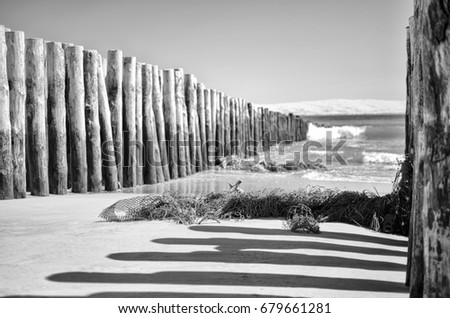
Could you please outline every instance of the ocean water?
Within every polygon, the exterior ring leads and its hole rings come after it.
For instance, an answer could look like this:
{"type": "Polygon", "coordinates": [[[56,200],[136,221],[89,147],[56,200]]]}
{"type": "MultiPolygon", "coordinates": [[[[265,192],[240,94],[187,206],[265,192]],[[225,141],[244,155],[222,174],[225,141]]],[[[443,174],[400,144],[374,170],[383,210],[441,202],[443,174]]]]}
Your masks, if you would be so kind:
{"type": "MultiPolygon", "coordinates": [[[[297,159],[303,161],[307,158],[311,161],[317,160],[326,166],[326,170],[309,170],[281,172],[257,172],[215,169],[195,174],[185,178],[173,180],[163,183],[123,189],[122,192],[150,193],[154,194],[168,191],[183,194],[202,194],[213,192],[225,191],[229,189],[229,185],[239,179],[243,180],[241,188],[246,191],[280,188],[287,190],[293,190],[310,185],[316,185],[358,191],[365,189],[373,191],[374,187],[382,194],[389,193],[398,168],[398,162],[403,159],[405,138],[404,115],[365,115],[347,116],[321,116],[305,118],[310,121],[309,128],[308,140],[291,144],[286,146],[272,146],[270,153],[270,160],[283,163],[297,159]],[[340,142],[344,145],[336,152],[343,158],[344,164],[333,158],[327,165],[327,134],[332,136],[328,142],[332,149],[340,142]]],[[[258,158],[254,158],[255,164],[267,156],[261,151],[258,158]]]]}
{"type": "Polygon", "coordinates": [[[405,143],[405,122],[404,115],[360,115],[352,116],[346,115],[344,116],[325,116],[307,117],[309,125],[308,141],[294,144],[280,152],[278,148],[271,152],[271,158],[278,162],[294,159],[294,153],[302,159],[317,160],[326,166],[327,170],[315,170],[295,172],[300,177],[312,180],[387,183],[392,183],[395,177],[400,162],[403,158],[405,143]],[[330,150],[336,147],[340,142],[342,146],[335,149],[342,159],[340,161],[330,155],[333,151],[328,151],[328,163],[327,159],[327,143],[330,150]]]}

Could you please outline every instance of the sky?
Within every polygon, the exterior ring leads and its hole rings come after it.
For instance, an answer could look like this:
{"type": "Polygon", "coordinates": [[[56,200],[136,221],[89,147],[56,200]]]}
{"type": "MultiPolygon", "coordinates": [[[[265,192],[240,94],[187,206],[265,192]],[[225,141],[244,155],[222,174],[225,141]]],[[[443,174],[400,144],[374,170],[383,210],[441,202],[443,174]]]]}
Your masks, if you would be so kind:
{"type": "Polygon", "coordinates": [[[89,49],[96,49],[105,57],[108,49],[122,49],[125,56],[136,56],[138,61],[157,65],[161,68],[183,68],[186,73],[192,73],[209,88],[220,90],[231,96],[243,98],[250,102],[265,104],[330,99],[369,99],[404,100],[406,93],[406,28],[409,16],[413,15],[413,0],[190,0],[110,0],[0,0],[0,23],[14,30],[23,30],[27,38],[36,37],[51,41],[74,43],[89,49]]]}

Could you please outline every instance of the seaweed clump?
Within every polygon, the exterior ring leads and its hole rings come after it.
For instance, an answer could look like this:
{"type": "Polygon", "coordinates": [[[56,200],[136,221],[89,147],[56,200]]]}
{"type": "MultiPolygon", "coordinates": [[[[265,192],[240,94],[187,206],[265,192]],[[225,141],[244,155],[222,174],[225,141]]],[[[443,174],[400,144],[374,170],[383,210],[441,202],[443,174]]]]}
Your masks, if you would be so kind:
{"type": "MultiPolygon", "coordinates": [[[[312,186],[288,192],[278,189],[245,192],[237,191],[210,193],[202,196],[184,195],[168,192],[161,195],[149,195],[130,198],[121,200],[103,210],[99,216],[107,221],[166,220],[182,224],[198,224],[207,220],[218,221],[222,219],[249,219],[271,217],[285,217],[285,226],[292,231],[305,231],[319,234],[319,222],[338,222],[352,224],[378,231],[408,235],[409,219],[411,204],[412,164],[407,157],[400,165],[392,192],[383,196],[373,192],[341,191],[337,189],[329,189],[322,187],[312,186]]],[[[232,189],[238,190],[238,182],[232,189]]]]}

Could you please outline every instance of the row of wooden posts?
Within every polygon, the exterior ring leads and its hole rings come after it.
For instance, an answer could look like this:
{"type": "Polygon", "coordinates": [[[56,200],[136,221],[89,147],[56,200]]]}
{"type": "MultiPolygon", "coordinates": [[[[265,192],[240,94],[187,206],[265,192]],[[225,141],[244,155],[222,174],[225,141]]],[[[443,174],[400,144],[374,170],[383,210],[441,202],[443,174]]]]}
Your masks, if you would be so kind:
{"type": "Polygon", "coordinates": [[[81,46],[38,39],[25,39],[23,31],[10,31],[0,25],[0,199],[24,198],[28,190],[33,195],[66,194],[69,187],[75,193],[115,191],[121,186],[128,187],[158,183],[187,176],[213,167],[218,160],[238,156],[251,157],[261,150],[269,153],[271,145],[285,141],[299,141],[306,138],[307,123],[298,116],[284,114],[255,107],[241,98],[234,98],[214,89],[208,89],[191,74],[184,74],[182,69],[159,70],[158,66],[137,62],[135,57],[124,57],[121,50],[110,50],[104,59],[96,50],[84,50],[81,46]]]}
{"type": "Polygon", "coordinates": [[[437,0],[415,0],[414,9],[414,16],[410,18],[407,34],[407,100],[406,123],[406,154],[412,161],[413,172],[409,181],[412,185],[412,206],[410,222],[406,284],[410,287],[410,297],[450,297],[450,85],[450,39],[447,35],[449,30],[448,4],[437,0]]]}

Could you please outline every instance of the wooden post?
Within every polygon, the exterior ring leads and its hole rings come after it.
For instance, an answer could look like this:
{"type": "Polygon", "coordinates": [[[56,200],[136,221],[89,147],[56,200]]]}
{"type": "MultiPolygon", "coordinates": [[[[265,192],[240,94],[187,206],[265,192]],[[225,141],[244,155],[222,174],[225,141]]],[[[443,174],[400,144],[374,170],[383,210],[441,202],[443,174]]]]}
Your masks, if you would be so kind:
{"type": "Polygon", "coordinates": [[[145,63],[142,67],[142,89],[143,111],[143,137],[146,153],[145,158],[144,181],[147,184],[153,184],[166,181],[165,180],[162,163],[156,124],[153,107],[153,85],[159,85],[159,79],[157,83],[153,83],[154,78],[153,73],[154,68],[150,65],[145,63]]]}
{"type": "MultiPolygon", "coordinates": [[[[68,94],[69,80],[67,75],[68,73],[67,64],[65,60],[65,96],[64,94],[65,100],[66,122],[66,147],[67,155],[66,153],[67,161],[67,187],[70,188],[72,187],[71,166],[71,149],[70,144],[71,146],[70,137],[70,121],[68,117],[69,111],[69,99],[68,94]]],[[[74,45],[73,43],[62,43],[62,47],[64,52],[64,60],[67,53],[67,48],[74,45]]],[[[27,170],[29,170],[28,168],[27,166],[27,170]]]]}
{"type": "MultiPolygon", "coordinates": [[[[7,73],[9,85],[9,101],[11,128],[12,162],[13,172],[13,185],[14,198],[26,198],[26,138],[25,133],[26,129],[25,124],[25,96],[26,92],[25,83],[25,46],[24,33],[20,31],[6,32],[7,58],[7,73]]],[[[0,77],[5,75],[3,70],[1,70],[0,77]]],[[[0,123],[0,127],[7,127],[2,125],[0,123]]],[[[1,36],[1,26],[0,28],[0,38],[1,36]]],[[[7,119],[7,115],[3,118],[7,119]]],[[[3,79],[0,79],[1,84],[3,79]]]]}
{"type": "Polygon", "coordinates": [[[243,126],[242,110],[241,103],[241,99],[237,98],[236,101],[236,126],[237,146],[236,144],[237,150],[237,154],[239,157],[243,156],[243,133],[244,135],[243,126]]]}
{"type": "Polygon", "coordinates": [[[229,98],[226,94],[224,97],[224,127],[225,131],[224,136],[224,155],[229,158],[231,155],[231,127],[230,120],[231,122],[230,115],[230,100],[229,98]]]}
{"type": "Polygon", "coordinates": [[[178,173],[178,161],[177,128],[177,117],[175,95],[175,77],[174,70],[169,69],[163,71],[163,103],[165,123],[165,129],[166,135],[165,140],[167,140],[168,158],[168,163],[170,174],[171,179],[177,179],[179,174],[178,173]]]}
{"type": "Polygon", "coordinates": [[[48,87],[47,110],[48,132],[49,156],[49,189],[51,194],[67,194],[67,179],[67,154],[66,121],[65,83],[65,63],[64,52],[61,43],[49,42],[47,45],[47,79],[48,87]]]}
{"type": "Polygon", "coordinates": [[[200,135],[200,125],[198,115],[197,113],[197,117],[195,121],[195,127],[196,137],[195,144],[197,145],[196,150],[196,154],[195,156],[196,160],[195,164],[197,172],[203,171],[204,166],[203,165],[203,153],[201,140],[200,135]]]}
{"type": "Polygon", "coordinates": [[[85,101],[86,140],[88,176],[88,191],[93,192],[100,192],[102,189],[102,167],[100,127],[98,105],[98,53],[94,50],[85,50],[83,53],[83,58],[85,101]]]}
{"type": "Polygon", "coordinates": [[[137,176],[136,172],[137,168],[136,153],[136,57],[124,57],[123,64],[123,129],[124,133],[123,148],[124,157],[123,178],[123,187],[132,187],[137,185],[137,176]]]}
{"type": "Polygon", "coordinates": [[[235,147],[236,132],[235,127],[235,115],[234,98],[231,97],[229,100],[229,106],[230,126],[230,155],[235,155],[236,152],[235,147]]]}
{"type": "Polygon", "coordinates": [[[14,199],[14,176],[12,154],[13,156],[11,133],[10,110],[10,101],[7,70],[7,48],[5,36],[5,30],[4,26],[0,25],[0,143],[1,147],[0,156],[0,200],[10,199],[14,199]]]}
{"type": "Polygon", "coordinates": [[[175,98],[177,134],[178,158],[178,174],[180,178],[186,177],[187,173],[187,162],[188,154],[186,146],[186,142],[184,124],[184,110],[185,106],[184,87],[184,75],[182,69],[174,69],[175,83],[175,98]]]}
{"type": "Polygon", "coordinates": [[[137,185],[144,185],[144,177],[143,173],[144,167],[144,155],[143,132],[143,112],[142,89],[142,68],[143,64],[138,62],[136,65],[136,161],[137,169],[136,167],[137,181],[137,185]]]}
{"type": "Polygon", "coordinates": [[[31,195],[45,196],[49,194],[48,171],[48,154],[45,115],[45,107],[44,78],[45,74],[44,67],[44,43],[42,39],[26,39],[26,86],[27,90],[26,99],[26,105],[28,137],[27,145],[29,150],[29,155],[30,179],[31,195]]]}
{"type": "MultiPolygon", "coordinates": [[[[420,252],[423,248],[423,297],[450,297],[450,150],[450,89],[448,85],[450,78],[450,57],[448,31],[448,18],[447,5],[436,0],[416,1],[415,6],[414,56],[414,68],[414,82],[413,86],[418,92],[417,98],[423,97],[423,118],[420,112],[420,106],[417,110],[418,121],[423,120],[423,134],[420,129],[416,132],[421,135],[418,139],[418,155],[419,165],[414,167],[423,171],[423,190],[416,194],[423,196],[423,205],[416,207],[424,224],[416,224],[422,227],[423,233],[423,247],[417,246],[420,252]]],[[[420,232],[415,232],[414,236],[420,236],[420,232]]],[[[417,259],[417,253],[412,259],[417,259]]]]}
{"type": "Polygon", "coordinates": [[[254,111],[252,103],[248,103],[247,105],[249,117],[249,147],[250,147],[249,151],[250,151],[249,155],[251,156],[255,156],[256,149],[255,146],[255,122],[254,111]]]}
{"type": "Polygon", "coordinates": [[[67,75],[69,85],[66,89],[68,90],[68,104],[69,108],[68,114],[70,131],[71,165],[72,192],[77,193],[86,193],[88,180],[87,175],[86,131],[85,124],[85,95],[83,79],[83,48],[80,46],[71,46],[66,49],[65,56],[67,75]]]}
{"type": "Polygon", "coordinates": [[[199,146],[197,140],[199,139],[196,134],[196,121],[198,121],[197,110],[197,80],[194,75],[190,74],[185,74],[185,89],[186,105],[188,117],[188,129],[189,147],[190,155],[191,173],[196,173],[197,169],[196,163],[198,162],[197,155],[197,147],[199,146]]]}
{"type": "Polygon", "coordinates": [[[170,180],[170,174],[168,162],[168,154],[165,124],[163,105],[162,87],[163,83],[162,76],[160,78],[160,73],[159,69],[157,65],[152,65],[152,103],[153,111],[155,118],[156,129],[157,135],[156,137],[158,141],[161,160],[161,164],[165,182],[170,180]]]}
{"type": "Polygon", "coordinates": [[[111,117],[111,123],[113,135],[113,140],[115,152],[118,176],[118,180],[121,185],[123,184],[123,160],[124,162],[123,153],[123,112],[122,89],[123,67],[123,54],[121,50],[109,50],[107,54],[107,61],[106,84],[111,117]]]}
{"type": "Polygon", "coordinates": [[[266,153],[266,157],[267,157],[267,153],[270,153],[270,145],[271,147],[270,138],[270,114],[268,109],[266,108],[264,108],[264,132],[263,130],[264,136],[264,152],[266,153]]]}
{"type": "Polygon", "coordinates": [[[218,92],[218,100],[216,120],[216,155],[220,160],[224,155],[224,96],[223,92],[218,92]]]}
{"type": "Polygon", "coordinates": [[[424,167],[424,158],[425,154],[424,143],[424,132],[423,109],[424,105],[423,86],[422,45],[422,37],[419,31],[419,27],[414,18],[410,18],[409,24],[410,28],[410,54],[411,80],[409,92],[409,99],[410,109],[413,125],[413,142],[414,154],[413,165],[414,169],[413,180],[413,188],[412,207],[410,221],[410,243],[409,248],[410,260],[409,277],[410,297],[424,297],[424,275],[425,271],[424,266],[424,224],[423,215],[424,167]]]}
{"type": "MultiPolygon", "coordinates": [[[[111,117],[105,81],[106,67],[106,63],[99,63],[97,75],[98,77],[98,95],[99,117],[101,137],[102,162],[103,178],[106,191],[116,191],[118,188],[118,176],[114,150],[113,136],[111,124],[111,117]]],[[[98,53],[98,60],[101,61],[101,57],[98,53]]]]}
{"type": "Polygon", "coordinates": [[[212,165],[215,166],[216,147],[217,139],[217,118],[218,98],[218,94],[216,90],[211,88],[210,92],[211,102],[211,120],[212,138],[212,142],[210,146],[210,154],[212,154],[212,158],[209,159],[212,160],[212,165]]]}
{"type": "Polygon", "coordinates": [[[210,148],[213,142],[213,138],[212,136],[213,132],[212,127],[212,120],[211,99],[211,90],[209,89],[205,89],[204,92],[204,96],[205,116],[205,120],[206,142],[206,157],[207,155],[206,165],[210,167],[213,166],[213,162],[211,158],[210,157],[211,152],[210,148]]]}
{"type": "Polygon", "coordinates": [[[202,82],[197,85],[197,111],[199,119],[199,132],[200,132],[198,140],[200,141],[201,152],[202,156],[202,162],[204,167],[208,166],[207,165],[207,150],[206,143],[207,139],[206,134],[206,126],[205,103],[205,86],[202,82]]]}

